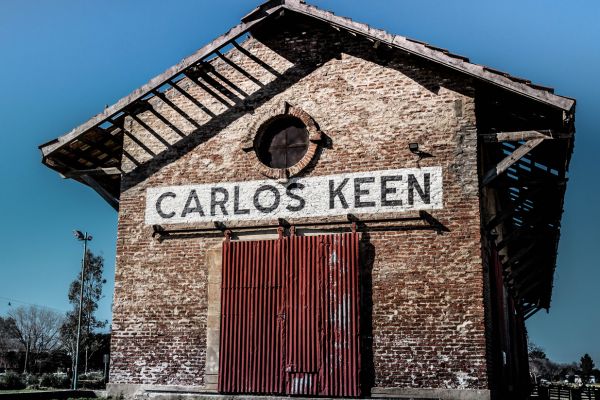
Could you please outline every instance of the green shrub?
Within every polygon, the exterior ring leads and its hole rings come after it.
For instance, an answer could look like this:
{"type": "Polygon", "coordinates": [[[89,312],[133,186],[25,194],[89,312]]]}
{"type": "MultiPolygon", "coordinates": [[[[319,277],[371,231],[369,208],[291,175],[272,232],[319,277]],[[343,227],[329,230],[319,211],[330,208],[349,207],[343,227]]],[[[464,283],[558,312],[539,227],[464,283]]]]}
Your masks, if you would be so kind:
{"type": "Polygon", "coordinates": [[[12,390],[25,389],[26,385],[24,377],[19,374],[12,372],[7,372],[4,376],[0,377],[0,390],[12,390]]]}
{"type": "Polygon", "coordinates": [[[105,389],[106,386],[104,380],[103,371],[91,371],[86,374],[79,375],[79,384],[81,388],[88,389],[105,389]]]}
{"type": "Polygon", "coordinates": [[[70,388],[70,379],[66,375],[44,374],[40,380],[40,386],[47,388],[54,388],[58,389],[65,388],[70,388]]]}
{"type": "Polygon", "coordinates": [[[103,380],[103,372],[99,371],[92,371],[85,374],[80,374],[79,376],[79,380],[103,380]]]}
{"type": "Polygon", "coordinates": [[[25,383],[27,388],[32,388],[34,389],[38,387],[40,382],[40,378],[39,375],[31,374],[26,374],[24,380],[25,378],[25,383]]]}
{"type": "Polygon", "coordinates": [[[79,384],[80,388],[85,389],[95,390],[100,389],[105,389],[106,385],[103,380],[79,380],[79,384]]]}

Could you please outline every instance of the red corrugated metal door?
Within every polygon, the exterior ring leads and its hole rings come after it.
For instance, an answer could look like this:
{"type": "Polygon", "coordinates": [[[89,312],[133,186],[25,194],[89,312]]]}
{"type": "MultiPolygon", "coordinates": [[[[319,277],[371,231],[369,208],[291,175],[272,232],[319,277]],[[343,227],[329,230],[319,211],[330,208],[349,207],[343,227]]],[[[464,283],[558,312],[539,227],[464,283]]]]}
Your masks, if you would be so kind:
{"type": "Polygon", "coordinates": [[[288,265],[286,288],[287,311],[286,332],[286,393],[291,394],[315,395],[319,394],[319,369],[321,365],[322,353],[321,349],[322,339],[320,334],[322,325],[320,304],[323,286],[319,283],[322,281],[321,260],[323,253],[321,238],[317,236],[303,237],[296,237],[289,238],[288,265]]]}
{"type": "Polygon", "coordinates": [[[355,233],[345,234],[284,238],[277,240],[249,242],[225,242],[223,250],[223,266],[221,344],[219,391],[229,393],[282,393],[298,395],[359,396],[360,349],[359,344],[359,236],[355,233]]]}
{"type": "Polygon", "coordinates": [[[359,376],[360,368],[359,323],[359,235],[355,233],[344,234],[323,236],[323,252],[321,268],[324,278],[322,284],[323,292],[321,308],[322,312],[324,329],[323,356],[321,371],[320,394],[327,396],[360,396],[359,376]]]}
{"type": "Polygon", "coordinates": [[[283,291],[285,272],[285,254],[287,239],[278,240],[233,242],[225,241],[223,247],[223,266],[222,279],[220,356],[218,388],[221,393],[256,393],[279,394],[284,393],[283,350],[285,313],[283,291]]]}

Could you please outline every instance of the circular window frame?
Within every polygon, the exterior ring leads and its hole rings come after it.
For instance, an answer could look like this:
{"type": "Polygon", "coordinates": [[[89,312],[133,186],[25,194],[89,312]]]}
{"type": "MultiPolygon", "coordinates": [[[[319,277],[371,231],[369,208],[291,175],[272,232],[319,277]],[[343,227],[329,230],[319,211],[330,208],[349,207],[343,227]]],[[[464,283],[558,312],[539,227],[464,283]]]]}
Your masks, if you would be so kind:
{"type": "Polygon", "coordinates": [[[322,136],[317,124],[311,116],[299,107],[291,105],[284,101],[283,103],[267,111],[261,118],[257,118],[242,142],[242,148],[249,153],[251,153],[254,166],[261,174],[274,179],[288,179],[298,174],[309,165],[317,153],[318,148],[318,144],[322,136]],[[300,160],[292,166],[285,168],[272,168],[262,162],[259,157],[258,152],[258,143],[262,134],[271,123],[275,121],[287,117],[291,117],[296,118],[303,123],[308,133],[308,147],[306,152],[300,160]]]}
{"type": "Polygon", "coordinates": [[[287,114],[281,114],[269,120],[260,127],[254,139],[254,150],[260,162],[273,169],[287,169],[291,168],[301,161],[304,156],[307,152],[310,146],[310,135],[306,126],[301,120],[294,116],[287,114]],[[302,155],[296,158],[293,164],[280,167],[270,165],[266,159],[268,155],[265,151],[265,144],[271,151],[271,147],[264,141],[274,140],[276,136],[282,133],[289,128],[297,125],[301,129],[302,140],[303,141],[291,146],[287,144],[287,133],[286,136],[286,144],[277,146],[278,150],[285,153],[286,165],[288,161],[289,152],[291,147],[302,147],[302,155]],[[272,131],[274,127],[278,131],[272,131]]]}

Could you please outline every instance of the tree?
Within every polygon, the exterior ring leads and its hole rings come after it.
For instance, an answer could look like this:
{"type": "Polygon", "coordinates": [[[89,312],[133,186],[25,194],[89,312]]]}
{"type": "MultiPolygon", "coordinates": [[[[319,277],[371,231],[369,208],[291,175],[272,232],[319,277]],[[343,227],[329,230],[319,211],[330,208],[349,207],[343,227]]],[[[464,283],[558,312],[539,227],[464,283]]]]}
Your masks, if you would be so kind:
{"type": "MultiPolygon", "coordinates": [[[[103,277],[104,260],[102,256],[94,254],[88,249],[85,256],[85,264],[82,309],[81,322],[81,337],[80,348],[85,349],[85,372],[87,372],[87,362],[91,356],[98,347],[95,342],[97,338],[93,333],[97,330],[105,327],[108,321],[101,321],[96,318],[95,313],[98,307],[98,302],[102,297],[102,289],[106,281],[103,277]]],[[[73,370],[75,364],[77,331],[79,314],[79,310],[81,281],[81,274],[78,274],[76,279],[72,282],[69,288],[68,297],[73,309],[67,312],[65,321],[61,329],[61,334],[65,349],[70,354],[73,370]]]]}
{"type": "Polygon", "coordinates": [[[7,368],[19,368],[19,356],[18,352],[21,347],[20,343],[15,335],[14,322],[11,318],[5,317],[7,318],[0,317],[0,371],[1,371],[7,368]]]}
{"type": "Polygon", "coordinates": [[[530,359],[547,359],[547,356],[543,348],[537,345],[532,342],[528,342],[528,354],[530,359]]]}
{"type": "Polygon", "coordinates": [[[591,357],[586,353],[580,360],[580,366],[582,374],[582,377],[587,381],[591,375],[594,368],[594,363],[591,357]]]}
{"type": "Polygon", "coordinates": [[[60,331],[63,320],[62,316],[57,312],[41,307],[32,305],[30,306],[22,306],[12,309],[8,312],[8,316],[11,321],[9,325],[12,332],[22,346],[25,353],[24,372],[28,372],[31,361],[35,361],[38,356],[43,353],[48,353],[58,348],[61,344],[60,335],[60,331]]]}
{"type": "Polygon", "coordinates": [[[13,339],[17,339],[14,336],[14,321],[10,318],[6,318],[0,317],[0,353],[4,353],[10,349],[13,339]]]}

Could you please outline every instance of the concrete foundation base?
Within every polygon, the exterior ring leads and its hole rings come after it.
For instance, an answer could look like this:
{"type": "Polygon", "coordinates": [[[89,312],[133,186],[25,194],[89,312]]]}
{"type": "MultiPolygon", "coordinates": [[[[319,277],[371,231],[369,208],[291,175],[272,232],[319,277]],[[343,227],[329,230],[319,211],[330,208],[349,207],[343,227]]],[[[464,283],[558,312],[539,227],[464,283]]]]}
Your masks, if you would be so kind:
{"type": "Polygon", "coordinates": [[[489,390],[485,389],[456,389],[434,388],[372,388],[371,393],[371,398],[409,398],[432,399],[455,400],[489,400],[491,396],[489,390]]]}
{"type": "MultiPolygon", "coordinates": [[[[289,396],[230,395],[220,394],[206,387],[194,386],[159,385],[112,384],[107,384],[107,394],[113,399],[136,400],[146,399],[167,400],[289,400],[289,396]]],[[[412,399],[417,400],[421,399],[458,400],[490,400],[490,390],[472,389],[430,389],[408,388],[373,388],[371,398],[376,399],[412,399]]],[[[302,400],[301,396],[294,399],[302,400]]],[[[325,398],[318,398],[322,400],[328,400],[325,398]]]]}

